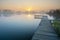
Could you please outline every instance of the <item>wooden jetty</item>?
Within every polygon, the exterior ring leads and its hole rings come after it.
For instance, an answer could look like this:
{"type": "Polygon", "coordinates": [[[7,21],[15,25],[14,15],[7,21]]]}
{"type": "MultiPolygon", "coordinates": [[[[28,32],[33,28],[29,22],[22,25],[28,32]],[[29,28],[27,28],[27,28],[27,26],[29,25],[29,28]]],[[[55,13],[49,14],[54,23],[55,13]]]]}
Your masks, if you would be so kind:
{"type": "Polygon", "coordinates": [[[55,31],[53,27],[52,27],[50,22],[47,17],[43,17],[40,24],[39,25],[36,32],[34,34],[32,38],[32,40],[59,40],[58,37],[58,36],[55,31]]]}

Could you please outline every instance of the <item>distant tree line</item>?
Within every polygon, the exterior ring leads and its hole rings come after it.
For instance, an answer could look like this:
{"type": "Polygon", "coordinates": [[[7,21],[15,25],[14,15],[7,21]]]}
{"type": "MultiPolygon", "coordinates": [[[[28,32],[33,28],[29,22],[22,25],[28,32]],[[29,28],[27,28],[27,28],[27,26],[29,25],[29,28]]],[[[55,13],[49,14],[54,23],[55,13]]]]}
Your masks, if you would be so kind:
{"type": "Polygon", "coordinates": [[[60,9],[55,9],[57,10],[51,10],[46,14],[50,14],[49,15],[54,17],[56,19],[60,19],[60,9]]]}
{"type": "Polygon", "coordinates": [[[4,9],[6,10],[0,10],[0,17],[2,16],[6,17],[11,16],[15,13],[11,10],[4,9]]]}

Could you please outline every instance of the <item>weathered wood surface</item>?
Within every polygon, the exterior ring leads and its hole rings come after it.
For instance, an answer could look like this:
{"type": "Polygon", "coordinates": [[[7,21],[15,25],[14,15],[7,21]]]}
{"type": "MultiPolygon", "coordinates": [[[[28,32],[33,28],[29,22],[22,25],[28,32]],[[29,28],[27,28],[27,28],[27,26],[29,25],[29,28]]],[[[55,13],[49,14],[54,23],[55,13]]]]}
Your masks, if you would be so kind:
{"type": "Polygon", "coordinates": [[[32,40],[59,40],[56,33],[51,25],[51,24],[47,17],[45,19],[44,17],[41,21],[41,22],[38,27],[36,32],[34,34],[32,38],[32,40]]]}

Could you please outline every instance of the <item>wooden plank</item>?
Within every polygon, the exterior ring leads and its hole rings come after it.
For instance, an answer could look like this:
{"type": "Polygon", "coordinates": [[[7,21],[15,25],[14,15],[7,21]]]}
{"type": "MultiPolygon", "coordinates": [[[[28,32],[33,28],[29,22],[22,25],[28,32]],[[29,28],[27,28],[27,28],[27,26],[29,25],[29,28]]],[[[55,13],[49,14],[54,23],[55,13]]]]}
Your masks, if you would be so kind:
{"type": "Polygon", "coordinates": [[[38,29],[37,30],[34,35],[33,34],[32,40],[58,40],[58,36],[55,31],[51,25],[51,24],[47,17],[43,17],[43,18],[40,24],[39,25],[38,29]]]}

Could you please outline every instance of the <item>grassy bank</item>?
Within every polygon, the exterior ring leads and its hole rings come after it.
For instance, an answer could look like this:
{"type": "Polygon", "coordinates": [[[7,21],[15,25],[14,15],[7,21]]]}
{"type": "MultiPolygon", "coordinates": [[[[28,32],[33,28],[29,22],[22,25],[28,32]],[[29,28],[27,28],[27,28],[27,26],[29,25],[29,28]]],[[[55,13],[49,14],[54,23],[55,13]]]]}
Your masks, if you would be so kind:
{"type": "Polygon", "coordinates": [[[54,28],[59,37],[60,37],[60,20],[54,20],[52,24],[52,25],[54,28]]]}

